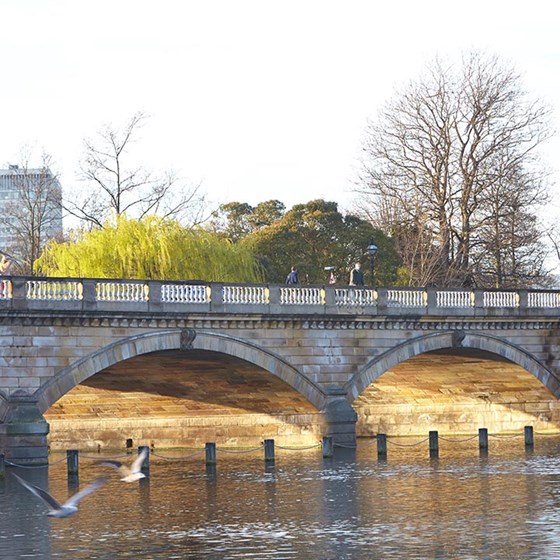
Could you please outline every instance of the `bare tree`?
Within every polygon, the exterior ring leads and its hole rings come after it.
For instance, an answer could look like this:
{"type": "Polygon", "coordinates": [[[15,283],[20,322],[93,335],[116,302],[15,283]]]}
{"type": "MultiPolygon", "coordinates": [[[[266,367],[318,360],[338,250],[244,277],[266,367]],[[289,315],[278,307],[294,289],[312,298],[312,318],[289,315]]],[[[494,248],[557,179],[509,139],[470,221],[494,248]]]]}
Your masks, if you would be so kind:
{"type": "Polygon", "coordinates": [[[408,211],[403,211],[402,205],[389,198],[380,201],[380,206],[375,208],[374,212],[364,214],[373,226],[389,235],[395,242],[396,249],[403,262],[399,275],[399,283],[411,286],[423,286],[430,285],[437,276],[442,259],[440,250],[434,239],[429,217],[425,213],[424,205],[418,199],[415,209],[412,211],[413,200],[407,202],[408,211]]]}
{"type": "MultiPolygon", "coordinates": [[[[374,213],[383,207],[382,201],[390,201],[406,219],[401,221],[416,225],[408,231],[415,237],[420,229],[432,255],[438,255],[438,267],[432,267],[429,281],[414,263],[413,255],[401,255],[411,270],[411,278],[451,286],[486,281],[490,278],[476,267],[490,264],[483,254],[489,247],[480,236],[490,221],[501,228],[523,228],[536,205],[544,202],[546,171],[537,165],[536,148],[550,137],[549,108],[539,101],[531,101],[521,86],[520,78],[513,70],[500,64],[497,58],[474,52],[465,57],[459,71],[436,60],[428,69],[427,74],[409,85],[385,106],[376,120],[369,123],[364,146],[363,174],[357,191],[362,195],[358,205],[363,213],[374,213]],[[499,185],[503,189],[516,191],[524,201],[525,220],[506,220],[493,214],[498,209],[492,203],[492,195],[499,185]]],[[[522,236],[503,235],[502,240],[521,242],[522,236]]],[[[400,247],[418,248],[417,239],[412,239],[400,247]]],[[[501,282],[500,275],[491,274],[493,284],[501,282]]]]}
{"type": "Polygon", "coordinates": [[[84,192],[66,198],[64,208],[71,215],[86,223],[90,227],[102,228],[108,219],[125,214],[130,217],[141,218],[148,214],[153,214],[195,224],[201,222],[205,203],[205,196],[201,193],[200,186],[188,187],[181,183],[172,171],[157,176],[141,167],[130,166],[127,156],[147,116],[141,112],[137,112],[121,130],[107,124],[94,138],[84,140],[84,156],[80,166],[82,179],[88,183],[84,192]]]}
{"type": "Polygon", "coordinates": [[[542,242],[544,235],[544,229],[534,212],[535,208],[546,203],[550,199],[539,177],[535,177],[520,166],[513,166],[506,160],[509,169],[503,169],[501,160],[496,158],[492,166],[495,171],[496,179],[489,182],[480,211],[475,214],[473,220],[477,234],[473,239],[473,257],[475,261],[472,268],[476,285],[515,288],[527,286],[546,287],[550,282],[550,276],[546,264],[548,249],[542,242]]]}
{"type": "Polygon", "coordinates": [[[3,206],[3,216],[9,227],[10,239],[7,248],[15,262],[12,270],[16,270],[23,274],[32,274],[34,262],[38,258],[49,239],[60,239],[62,235],[62,212],[61,187],[57,177],[51,170],[53,164],[52,159],[49,155],[43,155],[40,168],[32,168],[29,164],[29,155],[24,154],[22,163],[17,165],[11,165],[5,177],[10,185],[9,198],[3,206]]]}

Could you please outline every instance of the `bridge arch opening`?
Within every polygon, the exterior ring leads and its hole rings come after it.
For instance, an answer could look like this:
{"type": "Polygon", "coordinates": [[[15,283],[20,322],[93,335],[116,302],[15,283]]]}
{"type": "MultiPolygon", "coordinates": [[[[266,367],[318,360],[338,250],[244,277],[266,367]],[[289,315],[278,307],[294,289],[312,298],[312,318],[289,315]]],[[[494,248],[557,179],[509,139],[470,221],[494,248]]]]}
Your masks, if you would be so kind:
{"type": "Polygon", "coordinates": [[[326,396],[322,389],[278,356],[246,341],[222,334],[186,329],[146,333],[125,338],[109,345],[79,360],[58,372],[35,392],[33,397],[37,399],[39,409],[43,412],[75,386],[98,372],[119,362],[136,356],[165,350],[190,349],[209,350],[240,358],[262,368],[284,381],[302,395],[317,408],[322,409],[326,401],[326,396]]]}
{"type": "Polygon", "coordinates": [[[469,335],[461,337],[459,345],[453,334],[414,340],[370,363],[354,380],[353,391],[368,379],[372,380],[351,403],[358,414],[357,437],[384,433],[395,436],[419,435],[426,436],[431,429],[450,434],[476,434],[479,428],[487,428],[490,433],[522,433],[524,426],[531,425],[538,431],[557,432],[560,427],[560,403],[554,391],[557,387],[557,380],[542,365],[515,346],[492,337],[469,335]]]}
{"type": "MultiPolygon", "coordinates": [[[[300,392],[283,379],[251,361],[262,361],[262,355],[266,355],[266,363],[285,376],[291,373],[287,365],[262,351],[238,344],[230,337],[203,335],[185,344],[184,337],[174,335],[163,343],[153,338],[134,341],[135,350],[127,347],[123,341],[118,352],[111,347],[75,365],[54,379],[52,385],[61,390],[70,373],[75,381],[73,386],[49,405],[43,414],[50,426],[49,443],[52,449],[83,448],[123,448],[129,438],[136,445],[153,445],[157,448],[188,447],[203,447],[208,440],[224,446],[257,446],[266,438],[275,438],[280,444],[307,445],[319,442],[324,423],[324,414],[300,392]]],[[[51,389],[43,394],[43,406],[58,393],[51,389]]]]}

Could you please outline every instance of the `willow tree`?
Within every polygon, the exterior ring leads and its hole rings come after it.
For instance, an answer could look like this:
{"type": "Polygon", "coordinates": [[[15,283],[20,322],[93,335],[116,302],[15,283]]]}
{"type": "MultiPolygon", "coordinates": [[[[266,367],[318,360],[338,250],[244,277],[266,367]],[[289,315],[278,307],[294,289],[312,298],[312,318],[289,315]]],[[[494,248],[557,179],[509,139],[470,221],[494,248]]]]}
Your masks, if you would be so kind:
{"type": "Polygon", "coordinates": [[[36,263],[36,273],[49,276],[183,280],[189,279],[230,282],[261,282],[264,276],[250,249],[245,246],[238,245],[200,228],[184,228],[175,220],[151,216],[138,220],[120,216],[115,223],[108,223],[101,229],[74,233],[70,241],[63,243],[51,242],[36,263]]]}
{"type": "Polygon", "coordinates": [[[447,66],[438,60],[428,67],[428,72],[396,94],[369,124],[364,144],[363,176],[360,186],[360,209],[388,233],[395,236],[404,261],[411,271],[411,280],[450,286],[474,283],[480,285],[503,285],[510,283],[505,271],[523,278],[536,277],[534,264],[518,257],[523,253],[535,254],[540,245],[538,225],[529,218],[536,215],[538,206],[546,202],[546,171],[539,162],[538,149],[550,136],[550,109],[540,101],[531,99],[523,88],[519,74],[493,57],[474,52],[466,56],[459,67],[447,66]],[[500,253],[486,259],[492,237],[500,239],[500,253]],[[504,206],[496,205],[496,194],[498,190],[508,199],[504,206]],[[532,235],[528,235],[527,223],[532,223],[532,235]]]}

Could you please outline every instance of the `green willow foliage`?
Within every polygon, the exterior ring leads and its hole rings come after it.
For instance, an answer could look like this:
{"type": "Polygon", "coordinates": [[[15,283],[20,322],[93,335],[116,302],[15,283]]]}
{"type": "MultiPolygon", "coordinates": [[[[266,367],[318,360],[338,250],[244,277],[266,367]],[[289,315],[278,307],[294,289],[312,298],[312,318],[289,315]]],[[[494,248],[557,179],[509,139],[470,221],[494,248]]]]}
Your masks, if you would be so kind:
{"type": "Polygon", "coordinates": [[[227,282],[262,282],[264,278],[262,270],[248,247],[233,243],[200,228],[186,229],[174,220],[151,216],[136,220],[120,216],[114,225],[107,224],[103,229],[76,233],[71,241],[63,243],[51,242],[35,264],[35,272],[40,275],[61,277],[125,278],[179,280],[197,280],[227,282]]]}

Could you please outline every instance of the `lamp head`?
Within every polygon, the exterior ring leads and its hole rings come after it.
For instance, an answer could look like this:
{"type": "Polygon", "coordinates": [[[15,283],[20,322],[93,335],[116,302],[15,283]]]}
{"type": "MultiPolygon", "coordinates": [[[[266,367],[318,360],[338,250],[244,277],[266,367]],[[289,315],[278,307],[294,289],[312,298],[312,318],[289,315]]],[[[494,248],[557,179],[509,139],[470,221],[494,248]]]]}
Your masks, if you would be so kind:
{"type": "Polygon", "coordinates": [[[367,251],[370,257],[374,257],[377,252],[378,248],[374,243],[370,243],[367,248],[367,251]]]}

